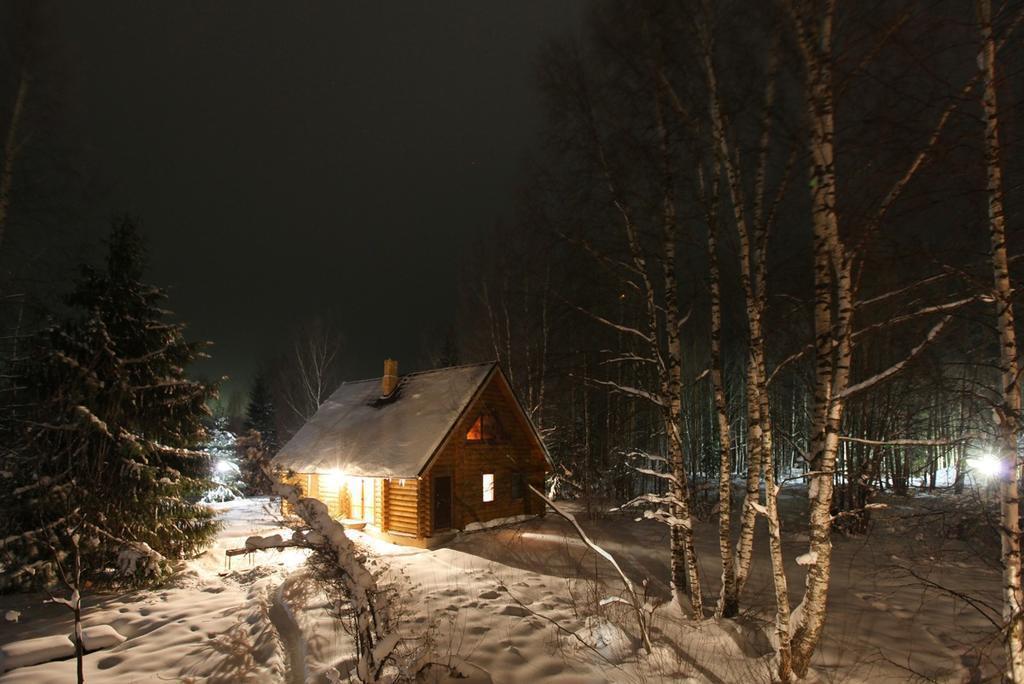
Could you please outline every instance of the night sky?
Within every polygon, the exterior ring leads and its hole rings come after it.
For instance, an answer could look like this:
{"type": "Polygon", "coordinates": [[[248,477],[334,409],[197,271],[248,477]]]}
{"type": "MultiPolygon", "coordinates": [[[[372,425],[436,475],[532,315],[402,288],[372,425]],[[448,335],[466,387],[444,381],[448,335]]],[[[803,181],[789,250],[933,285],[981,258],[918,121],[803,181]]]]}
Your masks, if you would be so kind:
{"type": "Polygon", "coordinates": [[[345,334],[345,367],[354,376],[378,375],[385,355],[408,360],[405,369],[422,357],[425,338],[442,333],[453,320],[460,266],[498,220],[510,218],[529,147],[536,142],[542,115],[534,73],[538,52],[547,39],[579,31],[581,5],[560,0],[465,2],[202,3],[198,2],[65,2],[53,14],[67,64],[71,102],[67,115],[82,141],[83,157],[104,193],[96,211],[106,217],[128,211],[141,219],[151,250],[150,280],[171,289],[171,307],[190,324],[190,337],[216,341],[203,374],[232,376],[226,392],[244,389],[258,364],[281,350],[291,325],[317,312],[334,315],[345,334]]]}

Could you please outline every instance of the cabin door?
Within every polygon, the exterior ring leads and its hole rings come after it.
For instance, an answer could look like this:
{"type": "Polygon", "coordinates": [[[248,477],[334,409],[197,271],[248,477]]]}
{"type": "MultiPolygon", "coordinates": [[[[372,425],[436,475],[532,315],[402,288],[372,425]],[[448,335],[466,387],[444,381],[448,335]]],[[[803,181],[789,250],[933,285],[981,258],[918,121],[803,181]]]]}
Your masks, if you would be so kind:
{"type": "Polygon", "coordinates": [[[374,522],[375,506],[374,485],[376,481],[372,478],[349,478],[349,485],[350,507],[351,519],[362,520],[370,523],[374,522]]]}
{"type": "Polygon", "coordinates": [[[433,483],[433,529],[435,532],[441,530],[450,529],[452,525],[452,480],[451,476],[439,476],[434,478],[433,483]]]}

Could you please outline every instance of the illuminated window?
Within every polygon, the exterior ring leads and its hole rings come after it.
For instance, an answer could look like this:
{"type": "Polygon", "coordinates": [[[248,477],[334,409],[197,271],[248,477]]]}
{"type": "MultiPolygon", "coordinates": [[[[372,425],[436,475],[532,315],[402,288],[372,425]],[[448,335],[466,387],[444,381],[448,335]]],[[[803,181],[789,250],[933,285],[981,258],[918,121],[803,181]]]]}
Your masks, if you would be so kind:
{"type": "Polygon", "coordinates": [[[482,498],[483,502],[493,502],[495,493],[494,474],[483,474],[482,479],[483,498],[482,498]]]}
{"type": "Polygon", "coordinates": [[[493,415],[489,413],[482,413],[472,425],[466,435],[467,441],[489,441],[497,439],[498,433],[497,421],[493,415]]]}

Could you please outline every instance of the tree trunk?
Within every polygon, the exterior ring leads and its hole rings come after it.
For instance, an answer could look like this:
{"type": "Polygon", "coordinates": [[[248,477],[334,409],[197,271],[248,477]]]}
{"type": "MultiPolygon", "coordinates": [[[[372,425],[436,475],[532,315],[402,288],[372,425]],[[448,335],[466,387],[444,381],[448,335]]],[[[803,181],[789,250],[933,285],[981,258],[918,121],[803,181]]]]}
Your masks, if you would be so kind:
{"type": "MultiPolygon", "coordinates": [[[[681,588],[688,587],[689,603],[695,618],[703,619],[703,603],[699,568],[694,541],[693,523],[686,465],[681,432],[682,416],[682,362],[676,255],[676,238],[677,224],[669,140],[664,121],[659,87],[655,100],[656,119],[659,135],[663,170],[662,235],[665,319],[667,346],[665,367],[663,371],[663,398],[667,405],[664,413],[673,478],[672,492],[675,503],[672,524],[672,587],[678,604],[682,605],[681,588]]],[[[629,237],[635,261],[640,252],[637,236],[633,232],[629,237]]],[[[646,265],[646,261],[641,258],[638,265],[646,265]]]]}
{"type": "Polygon", "coordinates": [[[831,39],[834,3],[828,9],[818,31],[808,36],[808,18],[795,12],[794,17],[806,65],[805,91],[810,137],[811,169],[810,178],[814,257],[814,313],[815,359],[814,399],[810,455],[812,473],[808,493],[810,501],[810,560],[804,597],[794,612],[796,622],[792,637],[793,671],[799,677],[805,676],[823,629],[827,607],[827,594],[830,581],[832,509],[835,466],[844,400],[840,397],[848,384],[851,357],[850,320],[852,313],[851,267],[841,241],[836,210],[836,173],[834,159],[834,110],[831,65],[831,39]],[[833,321],[833,300],[837,314],[833,321]]]}
{"type": "Polygon", "coordinates": [[[0,246],[3,242],[9,211],[14,166],[20,147],[18,140],[19,127],[28,88],[28,77],[23,71],[20,76],[6,136],[4,148],[4,157],[0,171],[0,246]]]}
{"type": "Polygon", "coordinates": [[[1000,355],[999,364],[1001,375],[1001,405],[997,407],[998,423],[998,447],[1003,464],[1000,477],[1001,521],[1000,531],[1003,577],[1006,673],[1007,679],[1015,684],[1024,684],[1024,616],[1022,612],[1021,563],[1017,443],[1021,406],[1020,388],[1018,384],[1018,363],[1012,303],[1013,294],[1007,257],[996,75],[996,50],[993,34],[990,0],[978,0],[978,15],[983,44],[981,55],[984,85],[982,102],[985,122],[985,157],[990,238],[1000,355]]]}
{"type": "Polygon", "coordinates": [[[711,180],[712,188],[709,208],[708,237],[709,281],[711,316],[711,363],[710,372],[713,390],[715,413],[717,418],[720,449],[719,487],[719,542],[722,567],[721,591],[716,613],[718,617],[734,617],[738,612],[739,605],[731,538],[731,438],[727,404],[722,376],[721,341],[721,310],[720,277],[717,252],[717,240],[718,172],[716,167],[711,180]]]}

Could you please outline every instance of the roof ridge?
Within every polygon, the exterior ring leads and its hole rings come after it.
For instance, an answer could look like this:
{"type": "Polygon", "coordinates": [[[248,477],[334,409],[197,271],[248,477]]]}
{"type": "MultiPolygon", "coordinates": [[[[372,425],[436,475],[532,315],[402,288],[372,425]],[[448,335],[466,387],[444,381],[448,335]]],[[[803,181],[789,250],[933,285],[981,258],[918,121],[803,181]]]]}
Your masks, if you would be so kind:
{"type": "MultiPolygon", "coordinates": [[[[408,377],[459,369],[481,366],[497,365],[499,363],[496,359],[489,361],[461,364],[432,369],[414,371],[403,374],[399,373],[399,380],[408,377]]],[[[381,380],[383,376],[367,378],[357,380],[348,380],[342,381],[341,385],[350,385],[381,380]]]]}

